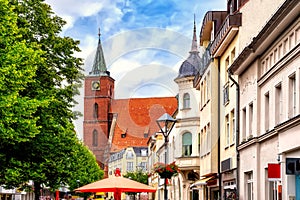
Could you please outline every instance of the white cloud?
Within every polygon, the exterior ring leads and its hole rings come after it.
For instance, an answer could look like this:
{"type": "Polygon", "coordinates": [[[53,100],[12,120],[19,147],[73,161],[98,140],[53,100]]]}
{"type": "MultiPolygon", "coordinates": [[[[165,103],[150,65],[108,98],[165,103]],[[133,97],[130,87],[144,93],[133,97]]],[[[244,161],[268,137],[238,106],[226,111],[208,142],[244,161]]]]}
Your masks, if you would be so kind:
{"type": "Polygon", "coordinates": [[[86,0],[82,1],[74,0],[59,0],[61,1],[53,0],[46,0],[45,2],[50,5],[55,13],[62,18],[67,21],[67,23],[64,28],[64,31],[69,30],[67,29],[73,28],[75,22],[79,19],[83,17],[90,17],[92,16],[96,18],[98,25],[103,24],[104,31],[109,31],[113,24],[121,20],[122,13],[120,9],[116,5],[117,1],[105,0],[86,0]],[[108,16],[104,19],[101,19],[97,14],[100,12],[107,12],[108,16]]]}
{"type": "MultiPolygon", "coordinates": [[[[85,62],[86,75],[89,72],[92,66],[98,41],[97,34],[98,27],[100,27],[102,36],[101,38],[107,66],[112,76],[116,81],[116,97],[126,98],[131,97],[156,96],[165,96],[176,95],[178,87],[174,81],[183,60],[187,58],[191,45],[193,30],[193,23],[194,13],[196,14],[197,38],[198,38],[204,15],[207,11],[214,10],[222,10],[226,9],[226,0],[197,0],[185,1],[175,0],[171,2],[150,0],[146,1],[118,0],[46,0],[46,2],[52,6],[53,11],[68,22],[63,28],[63,35],[68,35],[80,41],[80,47],[83,52],[76,53],[76,56],[83,58],[85,62]],[[163,7],[165,2],[169,3],[172,7],[163,7]],[[142,7],[146,5],[152,5],[152,7],[142,7]],[[165,13],[163,9],[167,9],[165,13]]],[[[83,112],[83,90],[81,90],[81,95],[77,99],[80,103],[75,109],[83,112]]],[[[82,138],[82,117],[76,123],[76,130],[82,138]]]]}

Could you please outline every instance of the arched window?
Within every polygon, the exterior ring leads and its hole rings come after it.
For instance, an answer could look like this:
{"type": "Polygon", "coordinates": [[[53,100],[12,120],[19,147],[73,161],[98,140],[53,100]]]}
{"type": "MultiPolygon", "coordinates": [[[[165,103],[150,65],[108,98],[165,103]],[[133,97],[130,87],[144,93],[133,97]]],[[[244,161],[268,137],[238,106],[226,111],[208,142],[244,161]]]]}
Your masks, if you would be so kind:
{"type": "Polygon", "coordinates": [[[190,108],[190,95],[187,93],[186,92],[183,96],[183,108],[190,108]]]}
{"type": "Polygon", "coordinates": [[[182,155],[185,156],[190,156],[192,152],[192,134],[188,132],[186,134],[185,132],[182,136],[182,155]]]}
{"type": "Polygon", "coordinates": [[[97,130],[94,130],[93,133],[92,142],[93,146],[98,146],[98,134],[97,130]]]}
{"type": "Polygon", "coordinates": [[[96,118],[97,120],[98,116],[98,104],[96,103],[95,102],[93,110],[93,114],[94,118],[96,118]]]}

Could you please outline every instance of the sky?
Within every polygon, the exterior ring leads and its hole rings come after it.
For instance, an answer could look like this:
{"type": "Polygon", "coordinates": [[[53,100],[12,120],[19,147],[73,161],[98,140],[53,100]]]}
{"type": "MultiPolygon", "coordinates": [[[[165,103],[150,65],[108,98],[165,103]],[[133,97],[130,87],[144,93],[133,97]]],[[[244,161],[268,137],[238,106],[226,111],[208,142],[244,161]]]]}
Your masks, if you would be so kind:
{"type": "MultiPolygon", "coordinates": [[[[188,56],[191,48],[194,18],[196,23],[198,43],[203,17],[207,11],[218,10],[226,10],[226,4],[227,0],[45,0],[45,2],[51,6],[55,14],[61,17],[67,22],[61,33],[62,36],[68,36],[80,41],[80,46],[81,52],[74,55],[83,58],[84,62],[84,71],[86,75],[91,71],[92,66],[98,41],[98,34],[100,28],[102,46],[108,71],[115,80],[115,99],[147,97],[172,96],[176,96],[178,92],[178,87],[174,80],[178,74],[179,67],[188,56]]],[[[76,98],[79,103],[74,109],[83,113],[83,91],[81,88],[81,95],[76,98]]],[[[80,138],[82,135],[82,122],[83,118],[79,118],[75,123],[76,129],[80,138]]]]}

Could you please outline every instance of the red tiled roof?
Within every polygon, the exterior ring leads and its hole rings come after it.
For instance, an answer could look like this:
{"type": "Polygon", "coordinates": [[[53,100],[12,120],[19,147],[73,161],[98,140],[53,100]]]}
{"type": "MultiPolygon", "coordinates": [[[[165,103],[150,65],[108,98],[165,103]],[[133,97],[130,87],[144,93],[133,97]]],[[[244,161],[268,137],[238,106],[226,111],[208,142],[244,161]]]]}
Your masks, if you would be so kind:
{"type": "Polygon", "coordinates": [[[114,99],[112,106],[112,113],[117,113],[117,118],[116,125],[114,128],[114,134],[112,142],[112,146],[111,151],[113,152],[118,151],[124,148],[136,146],[139,147],[143,146],[147,146],[148,137],[149,137],[159,129],[156,123],[156,121],[160,116],[166,112],[171,115],[176,111],[177,107],[177,99],[174,97],[156,97],[154,98],[143,98],[121,99],[114,99]],[[144,133],[149,133],[147,138],[144,137],[144,133]],[[123,134],[126,133],[126,137],[122,138],[121,134],[123,134]]]}

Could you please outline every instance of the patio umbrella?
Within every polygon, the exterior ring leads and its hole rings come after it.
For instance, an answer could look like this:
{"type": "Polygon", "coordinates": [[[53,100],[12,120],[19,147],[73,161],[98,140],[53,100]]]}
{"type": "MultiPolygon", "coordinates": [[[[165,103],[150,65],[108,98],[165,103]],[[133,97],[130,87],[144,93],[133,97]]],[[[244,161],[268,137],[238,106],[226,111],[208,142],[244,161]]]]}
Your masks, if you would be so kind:
{"type": "Polygon", "coordinates": [[[75,191],[84,192],[114,192],[115,194],[115,200],[120,199],[122,191],[123,192],[155,192],[156,190],[157,189],[152,187],[130,179],[122,177],[109,177],[86,185],[75,189],[75,191]]]}

